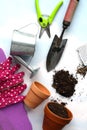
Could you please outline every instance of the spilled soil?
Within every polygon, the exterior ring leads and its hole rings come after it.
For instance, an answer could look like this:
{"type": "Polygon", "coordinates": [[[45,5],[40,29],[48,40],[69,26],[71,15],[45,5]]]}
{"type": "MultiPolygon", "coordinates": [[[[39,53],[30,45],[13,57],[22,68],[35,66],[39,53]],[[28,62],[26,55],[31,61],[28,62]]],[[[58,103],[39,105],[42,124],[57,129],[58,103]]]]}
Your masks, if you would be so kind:
{"type": "Polygon", "coordinates": [[[81,65],[80,64],[77,68],[77,74],[79,74],[83,76],[84,78],[87,72],[87,66],[81,65]]]}

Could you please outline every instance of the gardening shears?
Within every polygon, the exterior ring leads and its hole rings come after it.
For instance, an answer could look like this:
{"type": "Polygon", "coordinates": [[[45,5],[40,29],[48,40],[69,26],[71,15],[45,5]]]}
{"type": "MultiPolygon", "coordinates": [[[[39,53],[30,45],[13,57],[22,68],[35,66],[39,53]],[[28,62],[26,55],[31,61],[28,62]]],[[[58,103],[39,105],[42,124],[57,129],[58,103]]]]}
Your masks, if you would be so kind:
{"type": "Polygon", "coordinates": [[[46,31],[50,39],[51,34],[50,33],[50,26],[52,23],[57,12],[63,3],[63,0],[60,0],[52,12],[51,15],[47,16],[49,15],[44,15],[42,14],[40,9],[38,0],[35,0],[35,3],[37,15],[38,21],[41,27],[40,33],[39,36],[40,39],[44,31],[46,31]]]}

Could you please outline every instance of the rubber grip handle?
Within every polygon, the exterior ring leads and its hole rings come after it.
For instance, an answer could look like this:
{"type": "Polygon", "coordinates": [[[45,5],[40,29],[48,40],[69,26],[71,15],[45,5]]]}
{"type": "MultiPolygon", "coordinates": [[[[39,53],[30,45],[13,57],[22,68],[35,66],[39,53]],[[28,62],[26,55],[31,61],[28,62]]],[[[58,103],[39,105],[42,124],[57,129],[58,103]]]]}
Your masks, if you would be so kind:
{"type": "Polygon", "coordinates": [[[80,0],[70,0],[70,2],[67,9],[64,19],[64,21],[71,23],[69,22],[71,22],[76,9],[77,5],[79,1],[80,0]]]}

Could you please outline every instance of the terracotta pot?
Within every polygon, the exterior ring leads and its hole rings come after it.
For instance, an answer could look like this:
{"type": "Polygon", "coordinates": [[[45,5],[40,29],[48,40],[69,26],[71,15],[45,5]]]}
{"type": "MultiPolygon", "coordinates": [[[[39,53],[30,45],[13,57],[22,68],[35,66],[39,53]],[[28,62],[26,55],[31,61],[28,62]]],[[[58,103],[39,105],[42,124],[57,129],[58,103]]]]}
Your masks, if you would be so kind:
{"type": "Polygon", "coordinates": [[[53,106],[56,102],[52,102],[48,102],[45,107],[44,110],[44,115],[43,126],[43,130],[62,130],[62,128],[72,120],[73,116],[70,110],[65,107],[64,107],[66,110],[68,114],[68,116],[66,119],[64,116],[64,118],[60,116],[57,115],[50,110],[48,106],[50,103],[52,103],[53,106]]]}
{"type": "Polygon", "coordinates": [[[24,100],[24,103],[30,108],[35,108],[36,107],[42,102],[50,96],[50,92],[49,91],[45,86],[40,83],[35,81],[35,82],[32,83],[29,91],[26,96],[24,100]]]}

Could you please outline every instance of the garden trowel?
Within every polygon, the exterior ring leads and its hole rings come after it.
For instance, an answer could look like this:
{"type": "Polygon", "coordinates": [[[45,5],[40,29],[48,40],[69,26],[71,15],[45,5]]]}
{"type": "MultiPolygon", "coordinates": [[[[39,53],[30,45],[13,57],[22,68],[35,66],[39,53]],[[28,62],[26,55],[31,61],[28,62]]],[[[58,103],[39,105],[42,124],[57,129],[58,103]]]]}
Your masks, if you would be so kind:
{"type": "Polygon", "coordinates": [[[55,68],[55,67],[59,61],[63,53],[65,46],[67,42],[67,39],[62,39],[63,37],[64,32],[68,27],[70,24],[72,20],[72,18],[74,14],[76,8],[79,1],[80,0],[70,0],[70,2],[67,9],[63,22],[63,29],[61,34],[59,38],[56,34],[54,38],[51,46],[47,56],[46,67],[47,67],[47,71],[49,71],[55,68]]]}
{"type": "Polygon", "coordinates": [[[87,45],[82,45],[84,46],[79,47],[77,50],[78,53],[83,65],[86,66],[87,66],[87,45]]]}

